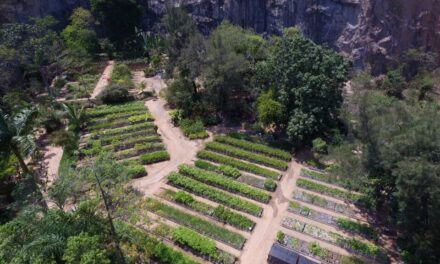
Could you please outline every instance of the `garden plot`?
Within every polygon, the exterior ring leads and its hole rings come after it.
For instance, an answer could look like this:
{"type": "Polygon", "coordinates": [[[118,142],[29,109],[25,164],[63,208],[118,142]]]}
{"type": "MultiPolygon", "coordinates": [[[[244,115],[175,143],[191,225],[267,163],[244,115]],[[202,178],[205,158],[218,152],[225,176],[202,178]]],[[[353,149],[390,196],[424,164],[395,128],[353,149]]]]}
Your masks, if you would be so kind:
{"type": "Polygon", "coordinates": [[[86,130],[91,133],[87,140],[80,151],[83,162],[91,159],[103,152],[111,153],[113,157],[128,166],[133,177],[145,176],[146,172],[143,165],[159,162],[169,159],[169,155],[166,151],[153,123],[154,119],[144,106],[144,102],[134,102],[125,104],[112,106],[104,105],[96,107],[87,111],[88,124],[86,130]]]}
{"type": "Polygon", "coordinates": [[[325,263],[335,264],[344,263],[363,263],[363,261],[355,257],[351,256],[347,256],[341,255],[321,246],[318,242],[308,242],[292,236],[282,233],[284,232],[279,231],[277,237],[277,243],[290,250],[295,251],[303,255],[316,259],[325,263]]]}
{"type": "Polygon", "coordinates": [[[285,217],[282,222],[282,226],[289,229],[306,234],[314,238],[336,245],[358,255],[375,260],[385,262],[387,261],[387,257],[385,252],[373,243],[359,240],[355,238],[344,236],[334,232],[325,230],[321,228],[289,217],[285,217]]]}
{"type": "Polygon", "coordinates": [[[362,236],[368,239],[376,240],[378,237],[377,233],[374,228],[366,224],[351,220],[347,218],[336,217],[310,208],[292,200],[289,204],[288,211],[289,211],[321,223],[333,226],[346,232],[362,236]]]}
{"type": "MultiPolygon", "coordinates": [[[[186,234],[193,232],[195,239],[190,242],[183,241],[179,246],[185,247],[197,255],[216,263],[230,263],[231,259],[235,260],[244,246],[248,238],[252,236],[260,217],[272,198],[272,192],[276,190],[277,182],[288,165],[288,153],[261,144],[243,140],[233,141],[229,144],[220,142],[230,139],[226,136],[222,136],[220,140],[215,143],[234,150],[234,152],[203,150],[198,153],[199,160],[195,161],[194,165],[182,164],[173,172],[168,175],[166,185],[160,183],[154,199],[147,200],[147,210],[162,219],[162,223],[165,223],[173,229],[186,234]],[[201,249],[200,243],[211,244],[210,249],[201,249]],[[211,256],[215,254],[228,256],[219,260],[211,256]],[[217,247],[213,246],[209,239],[216,242],[217,247]],[[181,226],[189,230],[181,231],[181,226]],[[220,254],[219,248],[225,252],[220,254]],[[275,166],[268,166],[269,162],[275,166]],[[251,151],[254,146],[255,152],[251,151]],[[207,156],[202,155],[207,152],[207,156]],[[236,157],[234,153],[239,153],[236,157]]],[[[173,231],[167,231],[166,239],[173,240],[173,231]]]]}

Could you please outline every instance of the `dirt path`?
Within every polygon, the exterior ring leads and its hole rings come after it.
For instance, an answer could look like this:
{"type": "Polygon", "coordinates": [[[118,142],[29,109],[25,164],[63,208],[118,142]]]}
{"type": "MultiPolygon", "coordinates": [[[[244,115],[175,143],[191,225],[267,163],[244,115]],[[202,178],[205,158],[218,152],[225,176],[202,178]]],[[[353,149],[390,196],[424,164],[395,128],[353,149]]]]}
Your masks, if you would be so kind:
{"type": "Polygon", "coordinates": [[[240,259],[242,263],[267,263],[266,260],[277,233],[280,228],[281,221],[284,215],[287,210],[289,199],[295,187],[295,183],[300,171],[300,166],[294,161],[292,161],[287,172],[283,176],[273,197],[269,205],[264,208],[263,216],[256,222],[256,227],[251,237],[246,244],[244,248],[240,259]]]}
{"type": "MultiPolygon", "coordinates": [[[[148,176],[138,179],[133,182],[133,186],[141,191],[146,195],[151,196],[159,190],[161,181],[165,179],[168,174],[177,170],[179,164],[190,162],[195,159],[197,151],[201,150],[204,144],[202,140],[194,141],[190,141],[184,136],[179,128],[174,126],[168,113],[165,108],[166,102],[162,98],[158,98],[147,101],[146,104],[155,119],[155,123],[158,127],[158,131],[170,155],[170,160],[165,162],[154,164],[147,167],[148,176]]],[[[166,86],[160,77],[146,78],[147,87],[154,89],[157,93],[166,86]]]]}
{"type": "Polygon", "coordinates": [[[104,71],[96,85],[94,90],[92,94],[91,95],[90,99],[96,99],[96,98],[104,88],[108,85],[111,75],[113,71],[114,65],[114,61],[108,61],[108,63],[104,71]]]}

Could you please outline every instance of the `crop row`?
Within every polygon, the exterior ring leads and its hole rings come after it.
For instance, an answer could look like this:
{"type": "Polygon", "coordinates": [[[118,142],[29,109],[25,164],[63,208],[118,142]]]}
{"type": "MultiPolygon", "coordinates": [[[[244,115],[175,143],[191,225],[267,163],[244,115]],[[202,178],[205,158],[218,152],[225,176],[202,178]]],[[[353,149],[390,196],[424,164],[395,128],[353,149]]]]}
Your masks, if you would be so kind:
{"type": "Polygon", "coordinates": [[[109,151],[115,151],[122,150],[135,147],[136,144],[146,143],[161,142],[161,140],[159,136],[142,136],[144,137],[130,138],[129,138],[125,141],[117,141],[109,145],[104,146],[102,150],[109,151]]]}
{"type": "Polygon", "coordinates": [[[89,131],[96,131],[106,129],[118,128],[146,122],[151,123],[151,121],[149,121],[145,118],[140,120],[137,119],[133,121],[131,121],[128,119],[120,119],[109,122],[102,123],[94,125],[88,126],[87,129],[89,131]]]}
{"type": "Polygon", "coordinates": [[[130,103],[118,105],[108,106],[110,105],[104,105],[96,107],[87,111],[87,115],[89,118],[96,117],[113,114],[127,112],[138,110],[146,110],[146,109],[143,102],[136,102],[134,103],[130,103]]]}
{"type": "Polygon", "coordinates": [[[312,179],[323,182],[336,185],[345,188],[352,190],[356,190],[356,188],[347,181],[337,177],[329,175],[325,173],[307,169],[302,169],[301,172],[301,176],[303,177],[312,179]]]}
{"type": "Polygon", "coordinates": [[[282,170],[286,170],[288,166],[288,163],[284,161],[272,158],[259,154],[258,154],[244,150],[228,145],[217,142],[211,142],[206,144],[206,149],[211,150],[225,154],[234,157],[257,163],[277,169],[282,170]]]}
{"type": "Polygon", "coordinates": [[[149,122],[146,123],[143,123],[120,128],[108,129],[104,131],[99,131],[99,134],[98,132],[92,133],[91,138],[95,139],[109,137],[118,135],[127,134],[140,131],[146,129],[153,128],[157,127],[153,123],[149,122]]]}
{"type": "Polygon", "coordinates": [[[127,250],[133,250],[140,253],[136,256],[139,263],[150,263],[152,259],[159,263],[180,264],[198,264],[198,262],[193,260],[189,257],[181,252],[175,250],[171,247],[152,237],[145,232],[124,222],[116,221],[115,226],[120,240],[123,244],[128,245],[127,250]]]}
{"type": "Polygon", "coordinates": [[[348,206],[343,204],[333,202],[319,196],[311,194],[305,192],[301,192],[295,191],[293,197],[294,199],[320,207],[346,215],[350,217],[354,217],[355,216],[355,212],[348,206]]]}
{"type": "Polygon", "coordinates": [[[144,114],[147,112],[147,109],[143,108],[145,109],[134,110],[126,112],[123,112],[112,114],[96,117],[90,118],[88,118],[88,123],[97,124],[105,122],[111,122],[116,120],[125,119],[130,118],[128,117],[144,114]]]}
{"type": "Polygon", "coordinates": [[[154,136],[158,136],[154,127],[150,127],[152,128],[147,128],[143,130],[130,133],[126,134],[108,135],[98,138],[102,144],[103,145],[111,144],[113,143],[125,141],[136,138],[145,137],[143,138],[154,136]]]}
{"type": "Polygon", "coordinates": [[[225,176],[207,171],[194,167],[187,165],[179,165],[179,172],[184,175],[188,176],[198,181],[226,190],[230,192],[236,193],[257,201],[265,203],[269,203],[271,196],[265,192],[251,187],[246,184],[241,183],[233,180],[225,176]]]}
{"type": "Polygon", "coordinates": [[[331,215],[321,212],[312,209],[306,206],[300,204],[294,201],[290,201],[289,205],[288,210],[292,212],[303,216],[318,222],[326,224],[340,228],[345,231],[355,234],[358,234],[368,239],[377,239],[377,233],[373,228],[368,225],[360,223],[350,220],[346,218],[335,217],[331,215]]]}
{"type": "MultiPolygon", "coordinates": [[[[109,151],[112,152],[114,157],[118,160],[129,158],[141,155],[142,154],[162,150],[164,149],[164,145],[161,143],[145,143],[141,144],[135,144],[134,148],[125,149],[120,151],[115,152],[109,151]]],[[[84,149],[80,152],[84,155],[91,156],[96,155],[105,150],[101,148],[102,149],[96,148],[90,148],[88,149],[84,149]]]]}
{"type": "Polygon", "coordinates": [[[267,146],[265,145],[252,142],[246,140],[238,139],[232,137],[224,136],[219,136],[215,138],[215,141],[221,142],[230,145],[238,147],[254,152],[263,154],[268,155],[275,158],[281,159],[286,161],[290,161],[292,156],[291,155],[291,154],[285,151],[267,146]]]}
{"type": "Polygon", "coordinates": [[[249,202],[227,193],[228,192],[221,191],[192,179],[181,175],[177,173],[172,173],[168,176],[168,180],[170,184],[176,187],[181,188],[187,191],[221,204],[243,212],[256,216],[261,216],[262,211],[261,207],[253,203],[249,202]]]}
{"type": "Polygon", "coordinates": [[[303,255],[311,257],[316,258],[324,263],[338,263],[365,264],[362,260],[356,257],[352,256],[344,256],[331,251],[327,249],[322,247],[318,242],[308,242],[283,233],[280,230],[277,235],[277,242],[287,248],[300,253],[303,255]]]}
{"type": "Polygon", "coordinates": [[[317,192],[322,194],[341,199],[348,201],[357,203],[361,201],[362,197],[362,196],[357,194],[345,191],[335,188],[334,188],[321,184],[315,182],[310,180],[299,178],[296,183],[300,187],[308,190],[317,192]]]}
{"type": "Polygon", "coordinates": [[[203,160],[198,160],[196,161],[195,162],[195,166],[202,169],[220,173],[228,177],[234,178],[235,179],[240,178],[241,174],[239,170],[228,165],[222,165],[218,166],[203,160]]]}
{"type": "MultiPolygon", "coordinates": [[[[184,250],[192,253],[205,259],[205,260],[213,262],[217,264],[235,264],[237,259],[235,256],[228,253],[218,248],[217,247],[215,241],[192,230],[188,228],[181,226],[175,228],[163,223],[159,223],[159,224],[149,230],[151,233],[159,237],[169,241],[180,247],[184,250]]],[[[178,261],[176,264],[180,264],[178,261]]]]}
{"type": "Polygon", "coordinates": [[[242,230],[251,231],[255,225],[253,221],[244,216],[224,207],[220,205],[215,207],[197,200],[191,195],[187,193],[182,191],[176,192],[169,190],[167,190],[161,195],[166,199],[177,203],[189,208],[202,214],[213,218],[218,221],[228,224],[242,230]]]}
{"type": "Polygon", "coordinates": [[[322,240],[339,246],[348,250],[367,257],[373,258],[377,258],[382,260],[386,259],[386,254],[377,246],[372,243],[368,242],[364,242],[353,238],[346,237],[334,232],[324,230],[316,226],[308,224],[298,220],[287,217],[283,219],[282,224],[286,228],[301,232],[311,236],[322,240]]]}
{"type": "Polygon", "coordinates": [[[160,151],[158,151],[140,155],[139,160],[140,158],[141,163],[145,165],[151,164],[168,160],[170,159],[170,156],[168,152],[164,150],[160,151]]]}
{"type": "Polygon", "coordinates": [[[162,217],[166,218],[181,225],[185,226],[214,239],[221,241],[230,245],[235,248],[240,249],[242,248],[246,240],[242,235],[238,234],[216,225],[208,221],[204,220],[200,218],[184,212],[180,210],[162,203],[156,200],[149,199],[145,202],[147,203],[147,208],[151,211],[162,217]]]}
{"type": "Polygon", "coordinates": [[[275,179],[279,179],[280,175],[279,173],[259,166],[254,164],[238,160],[222,155],[213,152],[207,151],[200,151],[197,155],[198,158],[209,160],[217,163],[231,166],[241,170],[256,174],[265,177],[275,179]]]}

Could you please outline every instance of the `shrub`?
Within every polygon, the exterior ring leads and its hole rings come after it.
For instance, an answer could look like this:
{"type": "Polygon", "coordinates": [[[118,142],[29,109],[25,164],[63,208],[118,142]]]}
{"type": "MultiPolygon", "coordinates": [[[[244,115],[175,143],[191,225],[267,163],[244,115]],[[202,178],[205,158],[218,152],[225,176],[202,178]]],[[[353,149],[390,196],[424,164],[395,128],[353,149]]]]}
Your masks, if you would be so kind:
{"type": "Polygon", "coordinates": [[[61,78],[57,78],[54,83],[54,87],[60,89],[64,87],[67,83],[67,81],[65,79],[61,78]]]}
{"type": "Polygon", "coordinates": [[[377,238],[377,234],[375,230],[371,227],[365,224],[358,223],[354,221],[348,219],[342,218],[338,218],[336,221],[337,225],[341,228],[350,232],[357,233],[358,233],[365,236],[369,238],[375,239],[377,238]]]}
{"type": "Polygon", "coordinates": [[[275,191],[275,190],[277,187],[277,185],[275,181],[271,179],[266,179],[264,183],[264,188],[267,190],[271,191],[275,191]]]}
{"type": "Polygon", "coordinates": [[[280,244],[284,244],[285,235],[280,229],[277,233],[277,240],[280,244]]]}
{"type": "Polygon", "coordinates": [[[115,84],[111,84],[104,88],[104,89],[98,96],[98,97],[103,103],[108,104],[114,104],[126,102],[130,100],[131,99],[127,88],[125,85],[115,84]]]}
{"type": "Polygon", "coordinates": [[[321,258],[325,259],[329,253],[326,249],[321,247],[318,243],[314,242],[313,242],[309,244],[309,250],[313,255],[318,256],[321,258]]]}
{"type": "Polygon", "coordinates": [[[144,69],[144,74],[146,78],[154,77],[156,74],[155,68],[154,70],[151,66],[149,66],[144,69]]]}
{"type": "Polygon", "coordinates": [[[157,151],[159,152],[154,152],[146,154],[144,154],[140,156],[140,160],[142,163],[143,164],[150,164],[159,162],[171,159],[167,151],[157,151]]]}
{"type": "Polygon", "coordinates": [[[131,86],[132,84],[132,78],[130,68],[125,64],[117,64],[114,68],[111,78],[113,83],[126,85],[127,86],[131,86]]]}
{"type": "Polygon", "coordinates": [[[178,122],[185,136],[191,139],[201,139],[209,137],[209,135],[206,131],[204,126],[202,120],[198,119],[182,119],[178,122]]]}

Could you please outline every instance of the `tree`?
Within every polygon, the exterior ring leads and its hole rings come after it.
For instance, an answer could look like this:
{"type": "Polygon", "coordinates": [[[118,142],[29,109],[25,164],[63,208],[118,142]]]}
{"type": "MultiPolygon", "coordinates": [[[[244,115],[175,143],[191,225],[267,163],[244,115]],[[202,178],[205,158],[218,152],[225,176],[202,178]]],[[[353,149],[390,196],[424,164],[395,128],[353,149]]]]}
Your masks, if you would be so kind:
{"type": "Polygon", "coordinates": [[[398,70],[394,70],[388,71],[388,72],[382,84],[381,89],[386,92],[387,95],[396,97],[397,98],[402,98],[402,93],[403,91],[406,87],[406,83],[404,78],[401,73],[401,69],[396,69],[398,70]]]}
{"type": "Polygon", "coordinates": [[[73,104],[74,105],[68,104],[62,104],[62,106],[69,120],[69,124],[72,125],[72,126],[74,130],[79,130],[83,128],[86,122],[86,115],[85,111],[84,106],[81,106],[73,104]]]}
{"type": "Polygon", "coordinates": [[[93,56],[99,50],[99,46],[98,39],[96,33],[93,28],[95,22],[91,12],[83,8],[76,8],[70,18],[71,23],[65,28],[61,34],[67,46],[72,52],[75,57],[82,58],[88,58],[93,56]]]}
{"type": "Polygon", "coordinates": [[[170,73],[172,73],[177,63],[183,49],[188,46],[190,40],[197,31],[197,28],[195,23],[182,7],[173,7],[168,9],[161,22],[166,32],[165,42],[169,63],[167,71],[170,73]]]}
{"type": "Polygon", "coordinates": [[[342,88],[347,78],[350,63],[341,56],[305,38],[297,31],[287,30],[281,39],[277,40],[266,61],[260,62],[257,68],[257,73],[260,85],[267,87],[275,87],[276,96],[284,109],[284,125],[290,140],[295,141],[308,140],[332,127],[336,121],[342,102],[342,88]]]}
{"type": "Polygon", "coordinates": [[[141,22],[142,8],[136,0],[91,0],[92,11],[95,15],[95,16],[103,26],[107,34],[109,39],[115,46],[118,51],[123,51],[123,48],[129,44],[129,40],[135,37],[135,28],[138,27],[141,22]]]}
{"type": "Polygon", "coordinates": [[[267,128],[275,126],[282,123],[283,113],[283,108],[281,104],[275,98],[273,90],[271,90],[262,93],[259,97],[257,101],[257,108],[258,118],[262,125],[267,128]]]}
{"type": "Polygon", "coordinates": [[[352,115],[348,116],[346,121],[350,128],[349,140],[338,148],[347,148],[351,154],[351,158],[347,159],[342,156],[336,159],[337,165],[345,168],[339,171],[344,172],[343,177],[359,177],[358,182],[365,181],[365,175],[369,181],[364,190],[381,220],[387,224],[393,226],[397,223],[399,230],[399,245],[404,251],[404,257],[408,263],[438,263],[440,258],[436,245],[440,242],[440,186],[440,119],[438,113],[438,106],[432,103],[424,102],[408,102],[387,96],[379,91],[364,91],[356,95],[352,115]]]}
{"type": "Polygon", "coordinates": [[[17,159],[24,174],[28,174],[30,171],[24,160],[24,157],[28,156],[34,152],[35,148],[35,143],[32,133],[32,120],[36,113],[35,109],[25,109],[13,117],[6,115],[0,108],[0,153],[2,153],[3,157],[7,157],[13,153],[17,159]]]}

